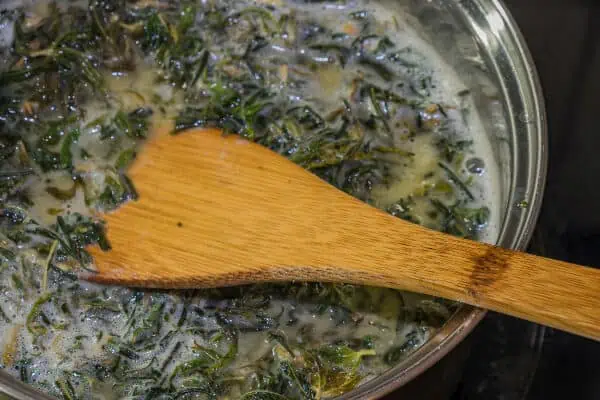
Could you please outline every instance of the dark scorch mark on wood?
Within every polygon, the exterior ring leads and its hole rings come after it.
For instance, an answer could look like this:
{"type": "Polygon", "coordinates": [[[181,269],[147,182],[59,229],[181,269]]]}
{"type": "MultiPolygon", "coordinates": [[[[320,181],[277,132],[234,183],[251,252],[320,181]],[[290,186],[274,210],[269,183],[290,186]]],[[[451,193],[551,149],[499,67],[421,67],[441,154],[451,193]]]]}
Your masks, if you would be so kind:
{"type": "Polygon", "coordinates": [[[485,254],[479,257],[474,257],[474,269],[470,278],[470,284],[468,290],[470,295],[477,299],[479,293],[486,290],[494,284],[504,273],[509,267],[509,260],[512,256],[512,252],[498,247],[492,247],[487,250],[485,254]]]}

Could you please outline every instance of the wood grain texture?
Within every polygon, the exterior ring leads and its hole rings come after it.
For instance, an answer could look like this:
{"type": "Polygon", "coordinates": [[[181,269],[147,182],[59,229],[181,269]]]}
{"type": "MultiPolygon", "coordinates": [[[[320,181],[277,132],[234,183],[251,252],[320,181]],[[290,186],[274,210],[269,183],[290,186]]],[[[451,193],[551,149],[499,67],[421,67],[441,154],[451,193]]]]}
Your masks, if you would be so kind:
{"type": "Polygon", "coordinates": [[[191,288],[235,285],[264,281],[321,281],[353,283],[395,288],[444,297],[544,324],[595,339],[600,339],[600,271],[503,249],[438,233],[398,219],[363,203],[338,190],[277,154],[233,135],[223,137],[219,131],[204,130],[168,137],[160,135],[148,143],[130,170],[130,175],[140,195],[140,201],[129,203],[106,217],[112,250],[107,252],[91,248],[99,272],[85,277],[96,282],[155,288],[191,288]]]}

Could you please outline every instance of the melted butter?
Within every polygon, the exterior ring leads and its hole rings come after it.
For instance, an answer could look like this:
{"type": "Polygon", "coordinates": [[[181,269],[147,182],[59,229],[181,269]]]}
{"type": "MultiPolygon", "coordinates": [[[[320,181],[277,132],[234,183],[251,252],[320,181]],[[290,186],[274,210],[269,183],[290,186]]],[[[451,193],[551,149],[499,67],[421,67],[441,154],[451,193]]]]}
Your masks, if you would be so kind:
{"type": "MultiPolygon", "coordinates": [[[[110,92],[112,92],[114,100],[124,108],[128,109],[132,109],[145,106],[153,102],[166,105],[165,110],[170,111],[163,113],[163,118],[169,118],[174,116],[174,110],[171,106],[183,103],[182,93],[166,82],[158,82],[159,75],[157,70],[140,61],[136,67],[135,72],[127,72],[117,73],[110,75],[105,75],[105,79],[110,92]]],[[[159,113],[155,113],[154,118],[158,118],[159,113]]]]}
{"type": "Polygon", "coordinates": [[[340,96],[345,87],[345,74],[339,65],[334,64],[332,65],[327,65],[316,71],[316,79],[311,82],[311,89],[308,91],[317,99],[331,99],[331,101],[337,100],[340,96]]]}
{"type": "Polygon", "coordinates": [[[432,143],[433,135],[418,136],[411,140],[410,147],[415,150],[417,156],[411,157],[405,157],[389,170],[392,177],[391,184],[379,185],[373,188],[372,194],[376,205],[380,207],[385,208],[395,203],[404,198],[412,196],[419,196],[424,186],[432,183],[432,177],[427,176],[437,170],[438,155],[436,150],[432,143]]]}

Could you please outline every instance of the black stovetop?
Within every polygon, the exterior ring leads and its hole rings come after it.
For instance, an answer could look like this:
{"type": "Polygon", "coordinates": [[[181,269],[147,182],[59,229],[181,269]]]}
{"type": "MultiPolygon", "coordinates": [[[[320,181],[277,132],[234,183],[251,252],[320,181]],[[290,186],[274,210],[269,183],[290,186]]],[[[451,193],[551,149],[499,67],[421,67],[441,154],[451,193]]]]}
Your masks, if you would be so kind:
{"type": "MultiPolygon", "coordinates": [[[[600,75],[600,0],[505,0],[522,30],[537,66],[545,94],[549,128],[549,174],[542,212],[530,248],[531,252],[573,262],[600,267],[600,75]]],[[[491,313],[475,331],[471,337],[469,354],[458,385],[446,398],[454,400],[541,400],[563,399],[600,400],[600,344],[537,325],[491,313]]]]}

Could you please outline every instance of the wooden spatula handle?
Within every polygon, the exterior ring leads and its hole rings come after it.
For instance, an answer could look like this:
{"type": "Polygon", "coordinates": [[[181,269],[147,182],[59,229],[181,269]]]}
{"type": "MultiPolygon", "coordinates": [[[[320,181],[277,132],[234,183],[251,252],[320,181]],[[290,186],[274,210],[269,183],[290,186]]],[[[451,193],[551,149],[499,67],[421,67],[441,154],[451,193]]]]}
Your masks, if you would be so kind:
{"type": "Polygon", "coordinates": [[[522,318],[598,340],[600,339],[600,310],[597,305],[600,292],[600,270],[570,264],[553,260],[540,258],[521,253],[512,253],[496,248],[486,253],[473,263],[467,279],[463,282],[457,282],[457,289],[462,288],[468,297],[462,300],[467,303],[522,318]]]}
{"type": "MultiPolygon", "coordinates": [[[[414,286],[410,290],[456,299],[469,304],[511,315],[595,339],[600,339],[600,310],[598,306],[598,298],[600,294],[600,270],[578,266],[567,263],[514,252],[495,247],[481,247],[455,243],[451,245],[468,247],[472,258],[462,259],[466,252],[460,254],[458,258],[453,251],[441,256],[435,268],[430,271],[429,281],[420,281],[418,277],[414,277],[414,286]],[[445,269],[453,269],[452,273],[439,273],[445,269]]],[[[411,268],[397,268],[405,274],[411,276],[411,268]]],[[[421,268],[427,268],[428,263],[423,263],[421,268]]]]}

